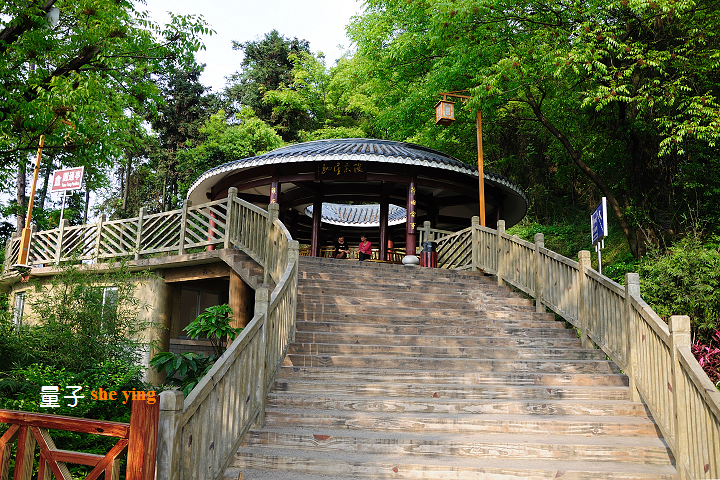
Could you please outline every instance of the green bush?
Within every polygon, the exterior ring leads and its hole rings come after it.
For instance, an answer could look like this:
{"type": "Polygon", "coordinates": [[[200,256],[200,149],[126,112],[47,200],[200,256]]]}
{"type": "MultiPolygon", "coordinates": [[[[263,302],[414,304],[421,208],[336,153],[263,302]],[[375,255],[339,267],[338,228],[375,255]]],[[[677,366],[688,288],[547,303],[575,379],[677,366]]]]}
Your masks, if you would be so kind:
{"type": "Polygon", "coordinates": [[[690,315],[696,339],[706,345],[710,345],[714,331],[720,327],[720,265],[720,249],[716,240],[704,243],[698,235],[691,235],[679,241],[664,253],[652,252],[638,263],[638,271],[640,275],[642,297],[660,316],[667,320],[672,315],[690,315]]]}

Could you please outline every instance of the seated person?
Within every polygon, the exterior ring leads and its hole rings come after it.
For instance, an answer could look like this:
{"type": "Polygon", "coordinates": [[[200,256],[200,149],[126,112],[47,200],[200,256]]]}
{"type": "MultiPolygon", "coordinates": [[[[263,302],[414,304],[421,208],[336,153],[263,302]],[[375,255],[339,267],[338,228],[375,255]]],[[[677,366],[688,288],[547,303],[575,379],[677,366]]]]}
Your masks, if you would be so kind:
{"type": "Polygon", "coordinates": [[[350,253],[349,246],[345,242],[344,236],[339,236],[336,241],[334,248],[334,258],[341,259],[346,259],[350,253]]]}
{"type": "Polygon", "coordinates": [[[358,251],[359,261],[363,261],[371,258],[372,251],[371,248],[371,242],[368,241],[366,235],[361,235],[361,241],[359,245],[358,251]]]}

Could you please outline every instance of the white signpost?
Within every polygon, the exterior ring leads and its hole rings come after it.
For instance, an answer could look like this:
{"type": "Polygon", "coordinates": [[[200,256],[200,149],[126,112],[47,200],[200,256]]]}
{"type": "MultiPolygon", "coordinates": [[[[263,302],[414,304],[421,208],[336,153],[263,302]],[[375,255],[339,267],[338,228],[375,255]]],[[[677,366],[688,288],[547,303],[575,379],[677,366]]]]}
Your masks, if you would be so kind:
{"type": "Polygon", "coordinates": [[[602,274],[601,259],[601,251],[604,247],[604,238],[608,235],[607,216],[607,206],[606,197],[602,197],[602,200],[600,204],[591,215],[591,225],[592,245],[595,246],[598,256],[598,272],[602,274]]]}
{"type": "Polygon", "coordinates": [[[84,172],[84,167],[77,167],[68,169],[54,171],[50,188],[51,193],[58,193],[62,192],[62,203],[60,221],[62,223],[67,192],[81,189],[84,172]]]}

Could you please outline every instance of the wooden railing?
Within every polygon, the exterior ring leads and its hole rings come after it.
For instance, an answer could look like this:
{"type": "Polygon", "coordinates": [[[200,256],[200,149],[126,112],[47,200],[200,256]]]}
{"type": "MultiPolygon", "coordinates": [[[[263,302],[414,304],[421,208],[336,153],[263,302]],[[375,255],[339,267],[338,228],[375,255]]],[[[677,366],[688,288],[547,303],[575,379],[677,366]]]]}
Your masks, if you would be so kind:
{"type": "MultiPolygon", "coordinates": [[[[153,214],[146,214],[144,208],[140,209],[139,217],[108,221],[101,215],[96,223],[69,227],[65,219],[58,228],[39,232],[32,230],[28,262],[31,267],[54,264],[71,259],[97,262],[124,258],[139,259],[145,256],[168,254],[185,254],[193,249],[200,250],[208,246],[248,245],[255,260],[262,262],[265,252],[264,247],[258,248],[258,243],[265,241],[264,232],[251,231],[247,227],[258,223],[262,210],[236,198],[234,193],[225,199],[194,206],[187,200],[181,209],[153,214]],[[232,229],[228,229],[228,220],[232,225],[232,229]]],[[[7,242],[3,272],[8,272],[18,259],[20,238],[15,236],[7,242]]]]}
{"type": "Polygon", "coordinates": [[[16,440],[13,480],[36,478],[46,480],[54,477],[60,480],[71,480],[72,478],[66,464],[76,464],[94,467],[84,480],[107,479],[117,479],[120,473],[120,457],[127,451],[126,480],[154,480],[158,417],[158,403],[149,404],[144,400],[136,400],[132,402],[130,424],[44,414],[4,410],[0,410],[0,424],[10,425],[0,437],[0,480],[7,480],[10,472],[11,446],[16,440]],[[112,437],[119,439],[106,455],[99,455],[58,449],[50,435],[49,430],[60,430],[112,437]],[[40,453],[37,478],[33,476],[35,453],[38,446],[40,453]]]}
{"type": "MultiPolygon", "coordinates": [[[[160,394],[160,423],[158,445],[158,479],[191,480],[215,479],[221,476],[231,461],[245,434],[253,424],[264,425],[266,397],[282,364],[289,345],[294,340],[298,271],[298,242],[293,240],[285,227],[277,218],[278,204],[270,204],[269,213],[235,198],[235,192],[232,188],[228,198],[226,245],[242,249],[265,268],[265,281],[276,284],[273,290],[263,287],[256,290],[254,317],[208,373],[185,399],[179,391],[167,391],[160,394]]],[[[223,230],[217,236],[225,235],[223,230]]]]}
{"type": "Polygon", "coordinates": [[[496,230],[480,226],[478,218],[474,216],[471,228],[449,234],[434,230],[426,224],[422,234],[438,242],[439,267],[469,270],[482,270],[496,275],[499,284],[509,283],[536,299],[536,311],[543,312],[547,306],[578,329],[585,347],[599,346],[629,377],[631,399],[646,403],[674,456],[679,479],[720,479],[720,393],[699,365],[690,350],[690,321],[688,316],[672,316],[668,325],[641,299],[638,274],[630,273],[625,276],[625,287],[590,269],[590,251],[581,251],[576,262],[545,248],[543,234],[536,234],[534,244],[507,234],[502,220],[496,230]]]}

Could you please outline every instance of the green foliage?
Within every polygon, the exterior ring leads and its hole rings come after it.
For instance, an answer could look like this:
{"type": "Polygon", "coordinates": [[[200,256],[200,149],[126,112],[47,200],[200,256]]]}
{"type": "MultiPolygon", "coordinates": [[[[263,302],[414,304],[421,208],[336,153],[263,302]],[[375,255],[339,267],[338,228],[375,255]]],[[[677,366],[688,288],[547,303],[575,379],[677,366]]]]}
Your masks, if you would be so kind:
{"type": "Polygon", "coordinates": [[[154,356],[150,362],[150,366],[157,369],[160,372],[165,371],[167,378],[166,383],[179,386],[186,397],[189,394],[212,367],[214,364],[216,357],[188,352],[180,354],[176,354],[169,352],[161,352],[154,356]]]}
{"type": "Polygon", "coordinates": [[[280,147],[284,144],[280,136],[264,121],[256,117],[252,109],[245,107],[236,115],[234,121],[228,122],[225,117],[225,112],[221,110],[216,115],[211,115],[199,129],[199,138],[197,142],[188,142],[187,149],[178,152],[179,168],[178,174],[181,195],[185,195],[192,182],[201,175],[204,171],[227,162],[261,154],[280,147]]]}
{"type": "Polygon", "coordinates": [[[230,100],[240,105],[249,107],[256,112],[259,118],[278,130],[285,141],[294,140],[302,126],[308,119],[308,111],[301,108],[287,108],[280,112],[274,112],[273,107],[264,101],[265,91],[291,86],[293,80],[291,56],[309,52],[309,45],[306,40],[288,39],[280,35],[277,30],[273,30],[258,41],[233,42],[233,49],[243,51],[244,56],[240,71],[232,76],[226,94],[230,100]]]}
{"type": "Polygon", "coordinates": [[[230,325],[233,313],[228,304],[209,307],[184,329],[192,339],[205,338],[209,339],[215,353],[210,356],[189,352],[181,354],[176,354],[169,352],[160,352],[151,359],[150,366],[156,369],[160,372],[165,371],[167,378],[167,383],[174,385],[179,385],[186,397],[212,367],[217,359],[224,353],[226,340],[234,340],[243,329],[239,328],[234,328],[230,325]]]}
{"type": "Polygon", "coordinates": [[[243,329],[241,328],[234,328],[229,324],[232,320],[233,310],[226,304],[209,307],[184,329],[193,340],[202,337],[209,339],[213,347],[216,357],[220,357],[225,349],[225,339],[232,341],[236,338],[243,329]]]}
{"type": "Polygon", "coordinates": [[[638,270],[640,275],[642,296],[660,316],[667,320],[672,315],[690,315],[696,338],[705,345],[711,345],[713,332],[720,327],[720,259],[719,237],[710,242],[704,243],[698,235],[690,235],[677,243],[665,253],[654,251],[639,263],[638,270]]]}
{"type": "Polygon", "coordinates": [[[141,333],[151,326],[139,319],[139,311],[145,307],[134,294],[136,281],[140,279],[124,267],[112,273],[101,273],[97,270],[85,270],[77,265],[63,266],[61,274],[52,277],[48,283],[36,283],[34,291],[29,291],[27,301],[32,311],[26,326],[22,327],[17,341],[23,345],[21,356],[15,360],[18,366],[36,363],[42,363],[73,371],[84,371],[96,364],[111,360],[122,360],[129,364],[139,363],[141,352],[146,345],[141,333]]]}

